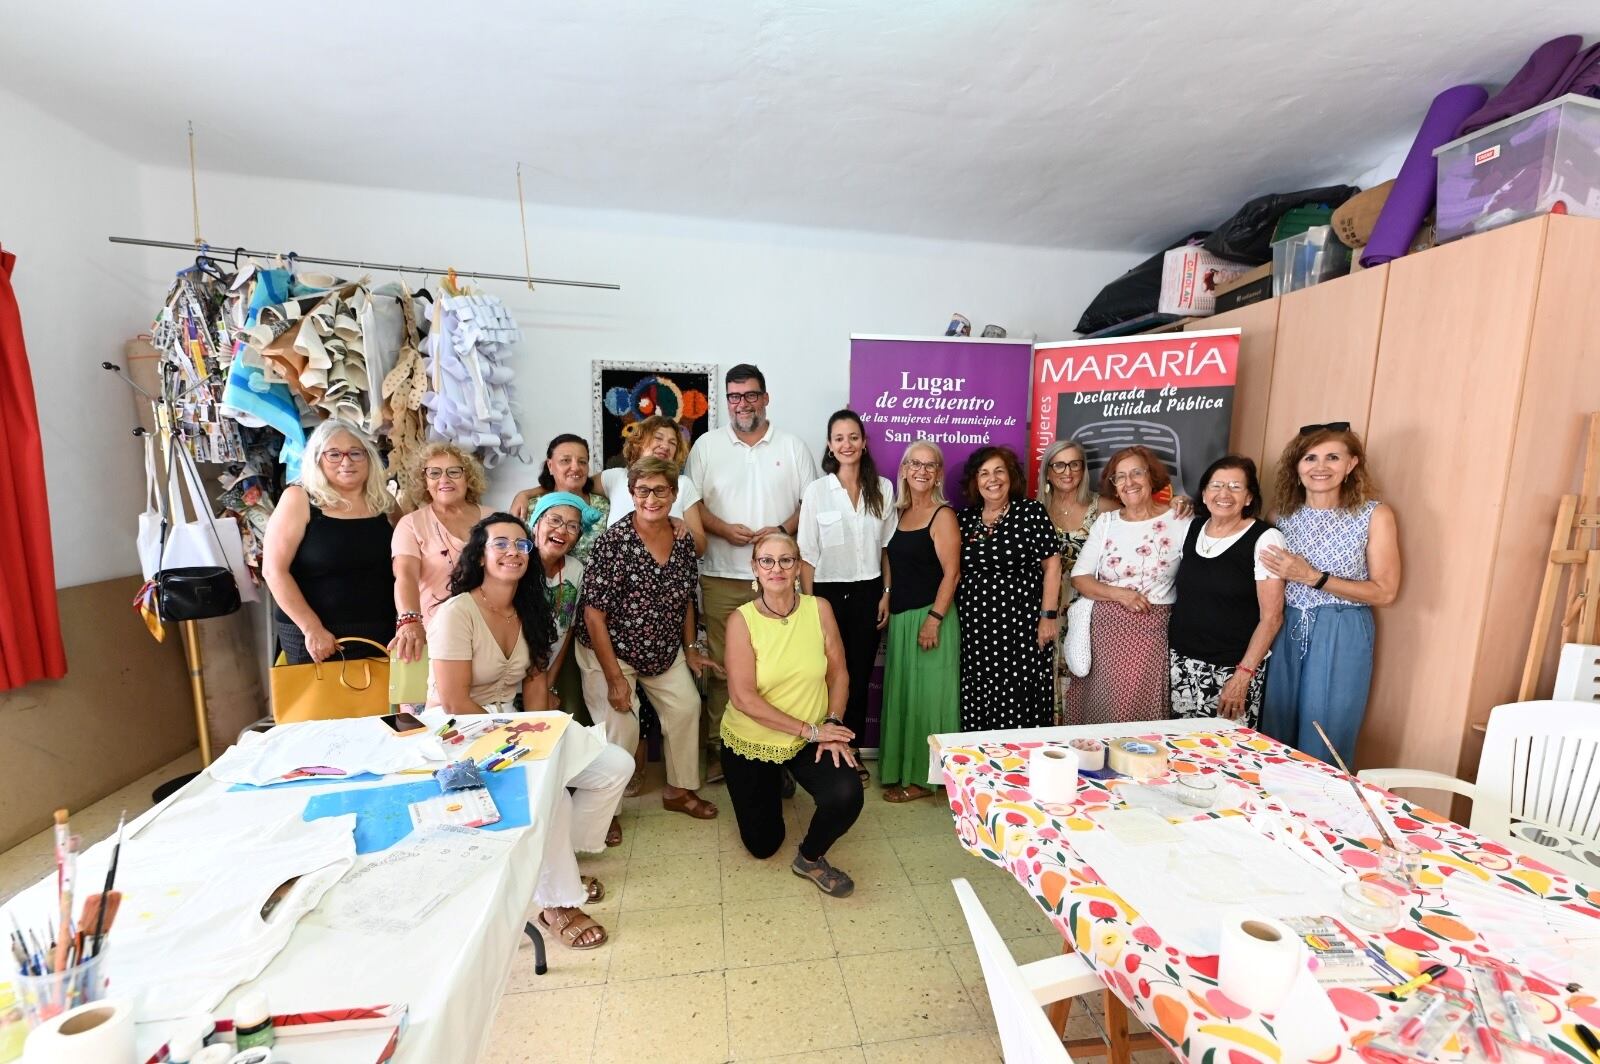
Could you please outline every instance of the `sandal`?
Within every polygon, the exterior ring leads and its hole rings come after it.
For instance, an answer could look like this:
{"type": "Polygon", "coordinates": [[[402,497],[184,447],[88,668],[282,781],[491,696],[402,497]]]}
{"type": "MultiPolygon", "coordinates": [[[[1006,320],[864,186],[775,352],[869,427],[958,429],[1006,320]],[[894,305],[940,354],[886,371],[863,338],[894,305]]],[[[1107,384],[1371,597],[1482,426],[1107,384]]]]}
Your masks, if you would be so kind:
{"type": "Polygon", "coordinates": [[[686,791],[679,795],[671,798],[663,796],[662,805],[663,810],[681,812],[700,820],[714,819],[718,814],[718,808],[712,803],[699,798],[693,791],[686,791]]]}
{"type": "Polygon", "coordinates": [[[810,880],[824,893],[834,897],[847,897],[853,892],[854,884],[849,876],[827,862],[825,857],[821,857],[814,861],[808,861],[798,851],[790,869],[797,875],[810,880]]]}
{"type": "Polygon", "coordinates": [[[554,935],[567,947],[574,950],[587,950],[597,948],[609,939],[604,928],[581,910],[576,908],[542,910],[536,919],[540,928],[554,935]],[[546,918],[555,913],[554,921],[546,918]]]}
{"type": "Polygon", "coordinates": [[[607,847],[615,847],[620,845],[623,840],[623,835],[619,818],[613,817],[607,831],[604,841],[607,847]]]}
{"type": "Polygon", "coordinates": [[[901,804],[933,796],[935,791],[916,784],[909,784],[884,790],[883,800],[896,804],[901,804]]]}
{"type": "Polygon", "coordinates": [[[589,876],[580,876],[580,880],[586,891],[587,904],[596,904],[604,900],[606,892],[603,883],[595,877],[589,876]]]}
{"type": "Polygon", "coordinates": [[[645,782],[643,770],[636,770],[630,779],[623,792],[624,797],[635,797],[643,790],[645,782]]]}

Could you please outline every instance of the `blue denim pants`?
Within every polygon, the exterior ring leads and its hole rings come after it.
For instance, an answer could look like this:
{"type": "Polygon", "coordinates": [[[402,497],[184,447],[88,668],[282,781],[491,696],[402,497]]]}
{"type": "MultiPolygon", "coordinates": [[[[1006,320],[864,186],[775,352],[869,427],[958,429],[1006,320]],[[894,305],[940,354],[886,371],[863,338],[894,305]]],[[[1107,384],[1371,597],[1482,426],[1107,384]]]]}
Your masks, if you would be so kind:
{"type": "Polygon", "coordinates": [[[1356,742],[1366,711],[1372,673],[1375,627],[1371,609],[1364,605],[1323,605],[1311,611],[1286,606],[1284,622],[1274,641],[1261,718],[1261,730],[1273,738],[1326,761],[1332,759],[1312,725],[1319,721],[1342,758],[1354,767],[1356,742]]]}

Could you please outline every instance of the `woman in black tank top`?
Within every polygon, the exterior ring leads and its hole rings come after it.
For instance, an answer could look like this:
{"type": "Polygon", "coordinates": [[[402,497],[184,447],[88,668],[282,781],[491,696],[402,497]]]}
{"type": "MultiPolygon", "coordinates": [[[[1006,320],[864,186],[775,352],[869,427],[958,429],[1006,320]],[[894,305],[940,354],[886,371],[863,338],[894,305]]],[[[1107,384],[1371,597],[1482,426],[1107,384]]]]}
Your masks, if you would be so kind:
{"type": "Polygon", "coordinates": [[[896,505],[900,512],[898,529],[888,543],[889,620],[880,727],[880,780],[887,802],[904,802],[932,795],[940,781],[928,773],[927,736],[959,730],[959,626],[953,602],[959,577],[960,535],[954,511],[946,504],[942,489],[944,466],[941,451],[931,442],[918,441],[906,449],[899,468],[896,505]]]}
{"type": "MultiPolygon", "coordinates": [[[[279,643],[289,664],[303,664],[337,655],[337,638],[362,637],[387,646],[395,635],[391,541],[390,500],[384,486],[376,447],[357,427],[340,419],[330,419],[317,428],[308,441],[300,483],[287,487],[268,523],[264,544],[263,573],[275,600],[274,616],[279,643]]],[[[342,648],[345,657],[381,656],[380,650],[356,642],[342,648]]]]}

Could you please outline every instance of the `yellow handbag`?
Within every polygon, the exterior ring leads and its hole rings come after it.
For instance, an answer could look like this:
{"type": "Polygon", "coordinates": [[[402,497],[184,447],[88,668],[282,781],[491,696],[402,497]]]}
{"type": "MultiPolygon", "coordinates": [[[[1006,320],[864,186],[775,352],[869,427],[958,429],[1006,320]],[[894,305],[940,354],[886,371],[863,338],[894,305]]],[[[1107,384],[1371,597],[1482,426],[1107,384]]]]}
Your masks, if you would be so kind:
{"type": "Polygon", "coordinates": [[[379,658],[341,658],[299,665],[277,665],[270,670],[270,683],[275,724],[382,715],[390,712],[389,689],[390,662],[384,645],[365,638],[348,637],[336,640],[337,644],[364,643],[385,654],[379,658]]]}

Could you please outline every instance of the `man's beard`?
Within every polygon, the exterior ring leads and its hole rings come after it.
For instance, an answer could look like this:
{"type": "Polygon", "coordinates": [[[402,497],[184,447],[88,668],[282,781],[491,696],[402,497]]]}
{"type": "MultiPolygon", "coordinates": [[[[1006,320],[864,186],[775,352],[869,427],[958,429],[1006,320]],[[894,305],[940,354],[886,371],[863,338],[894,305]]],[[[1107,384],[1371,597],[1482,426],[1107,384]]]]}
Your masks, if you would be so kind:
{"type": "Polygon", "coordinates": [[[763,416],[759,413],[742,413],[734,416],[733,420],[736,431],[746,433],[755,431],[760,428],[763,423],[763,416]]]}

